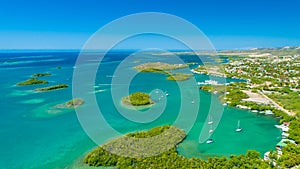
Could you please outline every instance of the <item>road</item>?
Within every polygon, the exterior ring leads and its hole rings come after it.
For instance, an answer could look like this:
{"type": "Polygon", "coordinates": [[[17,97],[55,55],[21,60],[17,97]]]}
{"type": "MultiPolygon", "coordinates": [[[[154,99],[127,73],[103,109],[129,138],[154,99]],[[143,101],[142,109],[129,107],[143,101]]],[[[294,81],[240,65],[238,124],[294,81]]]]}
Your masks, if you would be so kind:
{"type": "Polygon", "coordinates": [[[295,113],[289,111],[285,109],[274,101],[264,94],[263,92],[259,91],[260,94],[271,102],[275,107],[276,108],[282,111],[291,116],[295,116],[295,113]]]}

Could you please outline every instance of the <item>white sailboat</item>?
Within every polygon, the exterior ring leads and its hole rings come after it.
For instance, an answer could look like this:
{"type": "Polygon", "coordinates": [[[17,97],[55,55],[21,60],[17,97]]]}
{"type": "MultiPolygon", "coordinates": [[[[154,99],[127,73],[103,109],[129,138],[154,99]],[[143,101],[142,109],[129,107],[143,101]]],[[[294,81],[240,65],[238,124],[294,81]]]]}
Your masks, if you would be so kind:
{"type": "Polygon", "coordinates": [[[241,132],[242,130],[242,128],[240,126],[240,120],[238,120],[236,131],[237,132],[241,132]]]}
{"type": "Polygon", "coordinates": [[[211,137],[212,132],[213,134],[212,126],[211,124],[211,129],[209,131],[209,139],[205,142],[208,144],[210,144],[214,142],[214,141],[211,137]]]}
{"type": "Polygon", "coordinates": [[[208,144],[210,144],[214,142],[214,140],[210,138],[211,139],[209,139],[205,142],[208,144]]]}
{"type": "Polygon", "coordinates": [[[209,135],[209,139],[205,142],[208,144],[210,144],[214,142],[214,141],[211,137],[211,136],[213,132],[213,125],[210,125],[209,135]]]}
{"type": "Polygon", "coordinates": [[[213,124],[212,118],[209,114],[209,118],[208,123],[209,125],[213,124]]]}

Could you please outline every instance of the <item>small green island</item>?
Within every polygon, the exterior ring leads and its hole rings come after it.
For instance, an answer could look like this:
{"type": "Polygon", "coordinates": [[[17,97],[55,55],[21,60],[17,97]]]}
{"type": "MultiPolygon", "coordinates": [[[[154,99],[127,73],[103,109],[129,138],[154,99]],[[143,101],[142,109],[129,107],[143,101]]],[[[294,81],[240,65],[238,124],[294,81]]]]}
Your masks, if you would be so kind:
{"type": "Polygon", "coordinates": [[[68,101],[61,103],[56,104],[48,103],[42,105],[38,107],[28,114],[28,117],[35,119],[50,119],[55,117],[60,116],[65,114],[74,112],[74,109],[77,108],[85,103],[85,102],[83,99],[79,98],[75,98],[68,101]]]}
{"type": "Polygon", "coordinates": [[[137,71],[142,72],[148,72],[165,74],[168,76],[167,79],[167,80],[178,81],[182,81],[187,80],[192,76],[193,76],[192,74],[180,73],[171,73],[171,70],[186,68],[188,67],[188,64],[171,64],[160,62],[149,62],[147,63],[141,64],[137,66],[134,67],[137,71]]]}
{"type": "Polygon", "coordinates": [[[47,73],[35,73],[37,74],[32,74],[32,77],[38,77],[51,76],[53,74],[47,73]]]}
{"type": "Polygon", "coordinates": [[[164,126],[156,127],[148,131],[142,132],[131,133],[104,144],[94,149],[86,155],[83,161],[86,164],[90,166],[95,166],[116,167],[121,169],[136,168],[167,168],[165,167],[174,169],[183,168],[222,168],[218,166],[223,166],[223,168],[249,168],[249,166],[255,166],[252,168],[270,168],[270,166],[267,162],[262,160],[259,153],[250,149],[246,155],[242,155],[236,156],[232,155],[229,159],[224,157],[216,157],[210,158],[206,161],[196,158],[187,158],[178,154],[176,147],[186,138],[186,132],[174,126],[164,126]],[[145,156],[145,151],[150,153],[153,156],[145,156]],[[140,142],[138,140],[147,140],[140,142]],[[148,138],[146,139],[140,139],[142,138],[148,138]],[[153,139],[148,139],[152,137],[153,139]]]}
{"type": "Polygon", "coordinates": [[[41,80],[37,78],[31,78],[27,80],[22,82],[17,83],[16,86],[20,86],[33,85],[44,84],[48,84],[48,81],[44,80],[41,80]]]}
{"type": "Polygon", "coordinates": [[[39,92],[42,92],[55,90],[67,88],[69,86],[65,84],[59,84],[57,85],[51,86],[42,88],[38,88],[33,91],[39,92]]]}
{"type": "Polygon", "coordinates": [[[71,108],[76,108],[83,104],[84,104],[84,100],[80,98],[75,98],[62,104],[57,104],[59,105],[54,106],[54,108],[69,108],[73,109],[71,108]]]}
{"type": "Polygon", "coordinates": [[[84,100],[79,98],[75,98],[65,103],[66,107],[69,108],[75,108],[83,104],[84,104],[84,100]]]}
{"type": "Polygon", "coordinates": [[[149,94],[141,92],[137,92],[133,93],[128,96],[123,97],[122,99],[122,103],[126,105],[133,106],[141,106],[150,105],[154,103],[151,99],[149,94]]]}

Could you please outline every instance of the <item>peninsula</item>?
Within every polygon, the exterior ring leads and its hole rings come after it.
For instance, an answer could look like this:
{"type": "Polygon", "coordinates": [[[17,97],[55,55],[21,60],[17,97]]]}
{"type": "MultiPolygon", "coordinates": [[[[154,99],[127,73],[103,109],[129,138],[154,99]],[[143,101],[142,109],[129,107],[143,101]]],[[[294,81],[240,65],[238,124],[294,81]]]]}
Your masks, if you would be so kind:
{"type": "Polygon", "coordinates": [[[177,69],[187,68],[189,66],[186,64],[171,64],[160,62],[148,62],[134,67],[137,71],[142,72],[152,72],[161,73],[165,73],[169,74],[169,71],[177,69]]]}
{"type": "Polygon", "coordinates": [[[198,169],[205,168],[215,168],[212,166],[223,166],[226,168],[246,168],[255,164],[256,167],[261,168],[270,168],[269,164],[261,159],[259,153],[255,151],[248,151],[246,155],[232,156],[228,159],[223,157],[213,157],[206,161],[196,158],[187,158],[178,154],[176,150],[177,145],[184,141],[186,135],[185,131],[173,126],[163,126],[159,127],[156,127],[148,131],[132,133],[126,135],[104,144],[96,148],[86,155],[83,162],[90,166],[110,166],[122,169],[133,168],[164,168],[168,165],[168,168],[194,168],[198,169]],[[145,154],[146,152],[150,154],[145,154]]]}
{"type": "Polygon", "coordinates": [[[170,75],[167,77],[167,80],[180,81],[188,80],[191,76],[194,76],[191,74],[179,73],[175,73],[170,75]]]}
{"type": "Polygon", "coordinates": [[[166,80],[178,81],[182,81],[187,80],[192,76],[193,76],[192,74],[180,73],[172,73],[171,71],[173,70],[187,68],[188,66],[188,64],[171,64],[160,62],[148,62],[134,67],[137,71],[142,72],[148,72],[166,74],[167,76],[166,80]]]}

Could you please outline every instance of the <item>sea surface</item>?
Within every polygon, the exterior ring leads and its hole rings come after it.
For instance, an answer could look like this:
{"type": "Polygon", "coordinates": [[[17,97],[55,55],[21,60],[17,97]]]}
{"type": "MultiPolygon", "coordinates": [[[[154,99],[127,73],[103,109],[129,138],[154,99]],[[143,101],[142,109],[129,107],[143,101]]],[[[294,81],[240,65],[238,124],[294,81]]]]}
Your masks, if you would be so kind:
{"type": "MultiPolygon", "coordinates": [[[[75,85],[89,86],[89,90],[85,90],[81,93],[83,98],[95,96],[97,104],[106,122],[98,124],[94,134],[99,132],[99,138],[97,144],[89,137],[81,123],[82,117],[72,109],[56,109],[55,105],[64,103],[72,99],[72,83],[74,70],[78,69],[83,66],[96,65],[99,60],[96,54],[87,55],[84,63],[75,64],[79,53],[75,51],[71,52],[51,51],[7,51],[0,53],[0,93],[1,97],[0,108],[0,150],[0,168],[6,169],[33,168],[74,168],[87,167],[82,164],[83,156],[98,144],[107,141],[126,133],[143,130],[166,124],[176,125],[188,129],[188,136],[178,147],[179,154],[189,157],[197,157],[205,159],[211,156],[224,156],[228,157],[233,154],[244,154],[249,149],[257,150],[262,154],[273,148],[280,139],[280,131],[273,126],[279,122],[274,116],[267,116],[245,110],[241,110],[224,106],[219,102],[216,95],[191,88],[183,82],[168,81],[165,74],[151,73],[139,73],[129,80],[129,93],[137,91],[160,94],[166,102],[160,115],[152,120],[140,122],[125,118],[118,112],[129,108],[123,106],[120,101],[122,94],[118,97],[112,97],[112,85],[117,94],[127,90],[127,84],[116,83],[119,75],[126,80],[126,75],[116,72],[119,65],[123,65],[120,70],[126,70],[130,73],[136,71],[131,67],[147,62],[176,62],[176,60],[166,56],[153,55],[149,52],[136,55],[124,64],[123,60],[133,52],[125,51],[111,52],[103,57],[93,82],[83,80],[75,85]],[[203,127],[207,127],[207,118],[211,107],[219,107],[222,112],[212,112],[222,114],[218,119],[211,118],[215,122],[212,126],[214,132],[210,136],[215,142],[209,145],[198,140],[203,127]],[[46,85],[16,86],[18,82],[27,80],[35,73],[51,73],[53,76],[39,77],[50,82],[46,85]],[[33,89],[58,84],[66,84],[70,86],[66,89],[44,92],[35,92],[33,89]],[[240,121],[243,132],[235,132],[237,121],[240,121]],[[107,124],[120,135],[112,135],[110,131],[106,130],[107,124]],[[188,114],[196,109],[193,107],[199,103],[196,117],[188,114]],[[191,93],[191,97],[182,94],[183,89],[191,93]],[[195,93],[200,98],[193,98],[195,93]],[[180,120],[183,116],[184,120],[180,120]]],[[[208,56],[199,57],[191,55],[181,55],[180,60],[186,63],[194,62],[187,71],[205,62],[216,62],[208,56]]],[[[210,80],[210,76],[194,74],[193,78],[189,80],[189,84],[210,80]]],[[[80,113],[96,111],[87,98],[84,105],[78,108],[80,113]]],[[[160,109],[162,104],[157,100],[152,110],[160,109]]],[[[213,76],[214,80],[224,83],[224,79],[213,76]]],[[[233,79],[225,79],[226,83],[239,80],[233,79]]],[[[146,115],[148,108],[139,111],[146,115]]],[[[226,58],[222,58],[225,63],[226,58]]]]}

